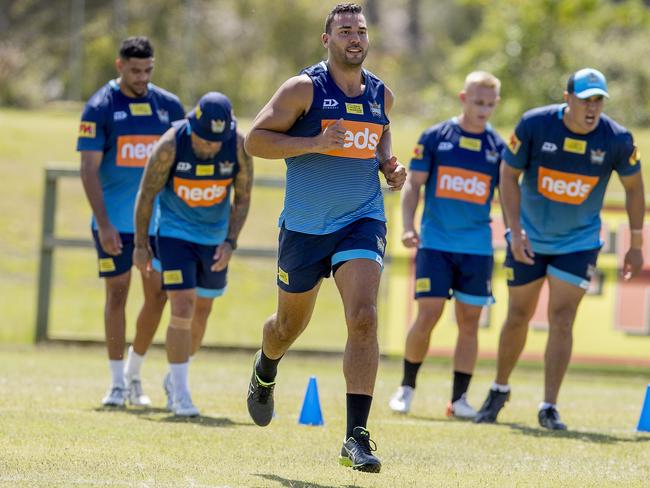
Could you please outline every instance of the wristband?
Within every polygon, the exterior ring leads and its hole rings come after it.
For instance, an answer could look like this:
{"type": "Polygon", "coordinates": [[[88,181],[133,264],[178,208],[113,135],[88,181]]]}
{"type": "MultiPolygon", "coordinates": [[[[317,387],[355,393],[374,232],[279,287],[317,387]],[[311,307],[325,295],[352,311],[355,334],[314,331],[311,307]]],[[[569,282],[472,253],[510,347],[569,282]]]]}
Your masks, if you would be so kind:
{"type": "Polygon", "coordinates": [[[223,241],[230,245],[233,251],[237,249],[237,241],[233,239],[229,238],[227,238],[223,241]]]}
{"type": "Polygon", "coordinates": [[[630,233],[634,235],[639,235],[643,233],[643,229],[630,229],[630,233]]]}

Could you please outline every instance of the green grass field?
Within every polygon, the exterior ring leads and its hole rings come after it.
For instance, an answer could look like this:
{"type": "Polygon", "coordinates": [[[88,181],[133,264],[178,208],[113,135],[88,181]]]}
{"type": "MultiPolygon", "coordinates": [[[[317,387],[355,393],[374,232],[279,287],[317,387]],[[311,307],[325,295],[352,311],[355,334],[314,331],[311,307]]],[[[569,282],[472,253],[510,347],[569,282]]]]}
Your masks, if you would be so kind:
{"type": "MultiPolygon", "coordinates": [[[[344,386],[339,358],[307,357],[289,353],[281,364],[276,393],[276,417],[268,428],[257,428],[247,416],[245,394],[250,372],[251,355],[203,351],[191,365],[191,383],[194,399],[203,416],[196,420],[178,421],[163,410],[164,394],[160,385],[167,366],[161,349],[151,351],[143,368],[143,382],[155,405],[152,409],[105,410],[97,407],[109,380],[103,349],[96,347],[16,346],[0,348],[0,486],[15,487],[317,487],[339,487],[536,486],[593,487],[646,486],[650,478],[649,435],[634,433],[645,388],[645,379],[637,374],[608,374],[572,369],[566,379],[561,400],[562,414],[571,431],[555,434],[536,427],[536,407],[541,394],[542,372],[536,367],[520,367],[513,376],[513,396],[500,416],[501,425],[478,425],[445,419],[444,408],[450,389],[449,363],[434,360],[423,367],[412,412],[408,417],[392,414],[386,404],[400,378],[399,361],[385,361],[381,363],[369,428],[384,466],[379,475],[354,472],[336,464],[344,429],[344,386]],[[325,426],[311,427],[296,424],[309,375],[317,375],[325,426]]],[[[470,403],[480,404],[492,378],[493,364],[479,366],[469,394],[470,403]]]]}

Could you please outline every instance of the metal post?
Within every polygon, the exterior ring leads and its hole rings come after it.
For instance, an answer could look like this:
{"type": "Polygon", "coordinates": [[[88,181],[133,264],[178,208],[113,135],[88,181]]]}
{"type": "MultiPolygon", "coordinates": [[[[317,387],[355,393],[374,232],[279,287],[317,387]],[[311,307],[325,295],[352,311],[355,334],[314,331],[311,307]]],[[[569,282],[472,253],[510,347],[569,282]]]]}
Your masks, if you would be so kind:
{"type": "Polygon", "coordinates": [[[37,311],[35,338],[35,342],[41,342],[48,340],[48,325],[50,296],[53,261],[53,248],[52,241],[54,236],[57,187],[57,180],[56,175],[52,174],[48,168],[45,173],[45,189],[43,202],[42,219],[41,245],[39,269],[38,284],[37,311]]]}

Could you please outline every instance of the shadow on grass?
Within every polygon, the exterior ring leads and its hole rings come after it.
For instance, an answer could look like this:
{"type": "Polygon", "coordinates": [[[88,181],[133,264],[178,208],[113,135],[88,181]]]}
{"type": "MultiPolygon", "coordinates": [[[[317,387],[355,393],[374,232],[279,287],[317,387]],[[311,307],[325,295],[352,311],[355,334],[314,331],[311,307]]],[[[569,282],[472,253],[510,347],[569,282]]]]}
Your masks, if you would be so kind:
{"type": "Polygon", "coordinates": [[[409,414],[408,416],[396,416],[395,418],[399,419],[410,420],[416,420],[428,422],[439,423],[443,423],[447,424],[452,421],[466,422],[458,419],[450,419],[445,416],[444,417],[440,416],[436,416],[418,415],[409,414]]]}
{"type": "Polygon", "coordinates": [[[602,444],[628,443],[645,442],[650,442],[650,436],[638,435],[634,437],[620,436],[595,432],[575,431],[570,430],[564,431],[553,431],[543,428],[532,427],[516,423],[504,423],[495,425],[502,425],[508,427],[525,435],[542,438],[547,437],[567,439],[572,439],[602,444]]]}
{"type": "Polygon", "coordinates": [[[280,483],[282,487],[293,488],[355,488],[354,485],[341,485],[340,487],[332,485],[323,485],[311,482],[295,480],[280,477],[280,476],[268,474],[254,474],[254,475],[262,478],[280,483]]]}
{"type": "Polygon", "coordinates": [[[163,418],[147,417],[143,417],[141,419],[155,422],[159,422],[183,424],[182,423],[199,425],[205,427],[224,427],[247,426],[254,425],[251,423],[246,423],[236,422],[226,417],[212,417],[203,415],[196,417],[178,417],[173,415],[169,415],[163,418]]]}

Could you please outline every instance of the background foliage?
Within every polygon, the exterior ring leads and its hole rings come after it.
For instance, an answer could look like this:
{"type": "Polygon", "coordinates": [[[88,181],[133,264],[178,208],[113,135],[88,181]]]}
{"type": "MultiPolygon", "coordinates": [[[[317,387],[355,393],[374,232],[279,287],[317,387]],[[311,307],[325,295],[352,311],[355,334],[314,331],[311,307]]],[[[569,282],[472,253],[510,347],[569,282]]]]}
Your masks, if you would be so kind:
{"type": "MultiPolygon", "coordinates": [[[[190,107],[203,92],[215,89],[229,94],[239,115],[253,116],[283,80],[325,55],[318,38],[326,15],[335,2],[316,2],[312,0],[147,0],[0,0],[0,104],[33,108],[52,100],[85,100],[114,74],[113,62],[121,38],[139,33],[150,36],[156,49],[155,83],[177,93],[186,105],[190,107]]],[[[650,125],[650,64],[643,62],[650,57],[650,43],[646,42],[650,19],[648,1],[634,0],[365,0],[364,5],[372,42],[367,66],[387,81],[397,95],[396,111],[417,119],[434,120],[450,116],[457,110],[456,95],[467,72],[479,68],[492,71],[503,80],[503,103],[496,116],[496,125],[513,124],[523,111],[533,106],[560,100],[566,79],[571,72],[588,65],[601,69],[609,77],[612,99],[607,111],[628,126],[650,125]]]]}

